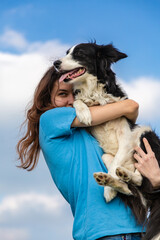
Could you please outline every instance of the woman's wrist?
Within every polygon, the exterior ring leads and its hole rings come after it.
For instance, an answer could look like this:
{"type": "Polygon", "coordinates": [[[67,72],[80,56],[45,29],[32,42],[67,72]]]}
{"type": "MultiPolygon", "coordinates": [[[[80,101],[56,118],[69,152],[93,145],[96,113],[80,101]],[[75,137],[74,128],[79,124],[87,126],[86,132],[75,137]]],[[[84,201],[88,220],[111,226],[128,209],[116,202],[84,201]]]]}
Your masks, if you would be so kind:
{"type": "Polygon", "coordinates": [[[159,189],[160,189],[160,169],[158,174],[155,174],[155,177],[151,179],[149,179],[153,187],[153,189],[156,189],[154,190],[159,189]]]}

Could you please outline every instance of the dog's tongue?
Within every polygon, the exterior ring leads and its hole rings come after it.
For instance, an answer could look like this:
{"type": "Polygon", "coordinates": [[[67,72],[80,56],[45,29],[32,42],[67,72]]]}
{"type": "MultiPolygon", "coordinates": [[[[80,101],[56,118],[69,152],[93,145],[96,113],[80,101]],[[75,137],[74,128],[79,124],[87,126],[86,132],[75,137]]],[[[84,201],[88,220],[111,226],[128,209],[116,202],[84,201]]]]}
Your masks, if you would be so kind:
{"type": "Polygon", "coordinates": [[[66,73],[60,76],[62,77],[59,78],[59,82],[62,82],[68,75],[73,73],[75,70],[73,70],[71,71],[66,73]]]}

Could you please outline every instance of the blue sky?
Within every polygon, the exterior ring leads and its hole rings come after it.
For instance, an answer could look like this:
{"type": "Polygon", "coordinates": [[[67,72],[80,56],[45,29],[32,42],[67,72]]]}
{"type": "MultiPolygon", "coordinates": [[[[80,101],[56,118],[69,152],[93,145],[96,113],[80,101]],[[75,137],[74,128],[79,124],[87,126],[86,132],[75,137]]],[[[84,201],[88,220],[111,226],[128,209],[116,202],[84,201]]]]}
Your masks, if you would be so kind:
{"type": "Polygon", "coordinates": [[[160,136],[160,126],[159,122],[160,118],[159,105],[160,99],[159,95],[160,87],[160,66],[159,62],[160,48],[160,0],[136,0],[132,1],[124,0],[83,0],[79,1],[73,0],[46,1],[38,0],[12,1],[2,0],[0,3],[0,107],[1,111],[0,126],[1,156],[0,181],[0,239],[7,240],[37,240],[52,239],[59,240],[63,239],[72,240],[72,222],[73,220],[70,209],[58,192],[50,176],[49,172],[42,156],[36,169],[32,172],[28,172],[16,168],[17,162],[17,157],[15,147],[17,142],[20,137],[19,128],[24,119],[26,106],[32,98],[35,87],[44,73],[54,60],[64,55],[67,49],[76,43],[87,42],[92,40],[96,40],[98,44],[107,44],[112,42],[116,48],[126,53],[129,57],[113,65],[113,68],[117,75],[117,78],[127,92],[130,98],[135,99],[140,105],[140,110],[138,123],[151,125],[160,136]],[[43,228],[43,233],[37,230],[43,228]]]}
{"type": "Polygon", "coordinates": [[[125,71],[124,75],[128,80],[132,74],[133,78],[145,72],[149,75],[160,76],[160,69],[158,65],[160,46],[159,47],[160,33],[159,29],[160,23],[159,11],[160,9],[160,2],[157,0],[139,0],[130,1],[124,0],[103,0],[99,1],[95,0],[91,1],[77,1],[70,0],[66,1],[62,0],[56,1],[27,1],[2,1],[0,10],[1,14],[0,19],[0,32],[3,33],[4,29],[8,27],[24,34],[25,37],[31,42],[40,40],[45,41],[49,39],[58,39],[63,43],[67,43],[72,45],[78,42],[85,42],[95,38],[99,44],[106,44],[110,42],[127,53],[130,59],[126,61],[125,65],[128,69],[128,72],[125,71]],[[131,61],[130,66],[128,61],[131,61]]]}

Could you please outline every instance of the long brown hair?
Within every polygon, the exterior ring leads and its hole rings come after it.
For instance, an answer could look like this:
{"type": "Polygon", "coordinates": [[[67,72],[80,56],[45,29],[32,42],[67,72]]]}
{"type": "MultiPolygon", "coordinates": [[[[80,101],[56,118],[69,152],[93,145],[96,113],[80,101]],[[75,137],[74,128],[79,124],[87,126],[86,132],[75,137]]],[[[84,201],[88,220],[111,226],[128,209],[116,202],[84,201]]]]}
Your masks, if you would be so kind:
{"type": "Polygon", "coordinates": [[[35,91],[32,106],[28,109],[26,119],[24,123],[28,126],[27,127],[26,133],[22,139],[21,138],[17,145],[17,150],[19,157],[18,159],[21,161],[21,165],[19,167],[26,169],[30,171],[35,167],[38,161],[40,149],[39,140],[39,120],[41,115],[46,111],[54,107],[51,104],[51,92],[54,86],[54,83],[58,80],[59,76],[54,67],[55,66],[51,66],[48,70],[43,77],[39,83],[35,91]]]}

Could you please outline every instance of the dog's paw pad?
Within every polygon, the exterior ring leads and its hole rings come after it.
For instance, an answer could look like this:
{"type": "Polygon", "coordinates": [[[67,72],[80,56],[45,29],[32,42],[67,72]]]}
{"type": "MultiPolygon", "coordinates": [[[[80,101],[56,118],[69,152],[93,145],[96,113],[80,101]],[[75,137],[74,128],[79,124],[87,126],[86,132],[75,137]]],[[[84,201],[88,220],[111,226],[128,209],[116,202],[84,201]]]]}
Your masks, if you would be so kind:
{"type": "Polygon", "coordinates": [[[116,174],[119,178],[125,182],[131,181],[130,180],[130,178],[126,171],[120,167],[119,166],[116,170],[116,174]]]}
{"type": "Polygon", "coordinates": [[[97,172],[99,173],[94,173],[94,177],[95,179],[99,185],[107,186],[109,182],[109,178],[110,179],[108,174],[101,172],[97,172]]]}

